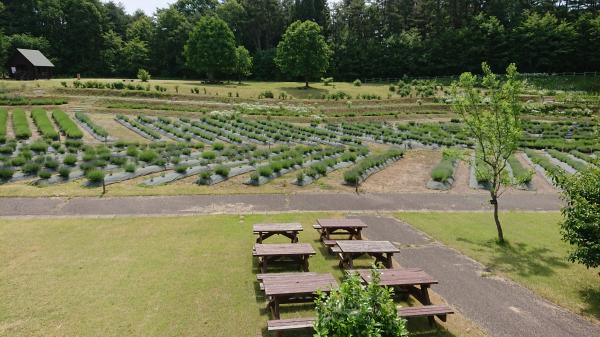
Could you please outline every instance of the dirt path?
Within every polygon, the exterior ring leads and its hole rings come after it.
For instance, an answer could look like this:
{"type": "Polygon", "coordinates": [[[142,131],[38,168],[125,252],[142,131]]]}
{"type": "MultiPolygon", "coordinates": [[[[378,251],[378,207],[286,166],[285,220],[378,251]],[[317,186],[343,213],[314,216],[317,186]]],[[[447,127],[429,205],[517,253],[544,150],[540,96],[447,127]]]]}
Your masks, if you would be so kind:
{"type": "Polygon", "coordinates": [[[401,192],[428,192],[426,185],[430,178],[431,169],[437,164],[441,158],[441,153],[438,151],[420,150],[406,151],[404,158],[403,158],[385,169],[373,175],[361,186],[361,190],[368,193],[401,192]]]}
{"type": "Polygon", "coordinates": [[[403,267],[414,267],[421,268],[438,280],[440,284],[432,286],[432,290],[439,294],[453,307],[493,337],[587,337],[600,336],[600,327],[543,299],[522,286],[498,277],[483,277],[487,274],[484,266],[452,249],[441,244],[409,225],[392,218],[369,216],[360,216],[369,226],[365,234],[372,240],[388,240],[398,245],[401,251],[394,259],[403,267]]]}

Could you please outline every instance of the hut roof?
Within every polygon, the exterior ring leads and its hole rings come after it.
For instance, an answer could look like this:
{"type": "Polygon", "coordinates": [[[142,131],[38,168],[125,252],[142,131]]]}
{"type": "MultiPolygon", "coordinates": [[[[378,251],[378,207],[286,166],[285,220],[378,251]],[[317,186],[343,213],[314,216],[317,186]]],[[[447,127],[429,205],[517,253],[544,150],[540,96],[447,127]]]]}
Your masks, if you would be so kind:
{"type": "Polygon", "coordinates": [[[21,49],[17,49],[17,51],[27,59],[33,66],[38,67],[54,67],[54,66],[51,61],[46,58],[39,50],[21,49]]]}

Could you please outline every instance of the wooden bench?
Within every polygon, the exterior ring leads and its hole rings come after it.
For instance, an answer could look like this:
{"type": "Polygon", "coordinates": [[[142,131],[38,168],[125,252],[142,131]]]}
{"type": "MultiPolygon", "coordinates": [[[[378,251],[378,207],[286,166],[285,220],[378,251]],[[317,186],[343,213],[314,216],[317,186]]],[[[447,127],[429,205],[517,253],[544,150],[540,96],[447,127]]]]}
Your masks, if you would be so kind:
{"type": "Polygon", "coordinates": [[[445,305],[427,305],[423,306],[413,307],[408,307],[398,308],[398,315],[403,318],[425,317],[429,318],[430,325],[434,325],[434,317],[438,317],[441,321],[446,322],[447,316],[449,314],[453,314],[454,312],[451,308],[445,305]]]}
{"type": "MultiPolygon", "coordinates": [[[[264,287],[263,280],[267,278],[287,277],[292,276],[298,275],[298,272],[283,272],[281,273],[265,273],[257,274],[256,277],[259,282],[259,287],[261,291],[264,291],[264,287]]],[[[317,273],[313,272],[303,272],[302,275],[317,275],[317,273]]]]}
{"type": "MultiPolygon", "coordinates": [[[[398,308],[398,316],[406,319],[418,317],[426,317],[430,318],[437,317],[445,323],[448,314],[453,314],[454,312],[451,308],[445,305],[427,305],[429,306],[413,307],[408,307],[398,308]]],[[[315,318],[310,317],[308,318],[299,318],[289,319],[269,320],[267,323],[268,331],[274,331],[279,333],[283,331],[288,331],[304,329],[312,329],[314,324],[315,318]]]]}

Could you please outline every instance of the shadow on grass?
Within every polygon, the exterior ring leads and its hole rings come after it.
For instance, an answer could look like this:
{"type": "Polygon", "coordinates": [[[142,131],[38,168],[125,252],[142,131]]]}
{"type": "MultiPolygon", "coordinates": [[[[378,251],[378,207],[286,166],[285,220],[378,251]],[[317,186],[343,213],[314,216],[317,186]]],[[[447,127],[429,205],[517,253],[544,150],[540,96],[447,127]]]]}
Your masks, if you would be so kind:
{"type": "Polygon", "coordinates": [[[538,276],[548,276],[556,273],[556,268],[562,268],[567,267],[567,263],[556,256],[552,250],[545,248],[531,247],[525,243],[512,243],[507,241],[502,245],[493,240],[482,242],[477,242],[464,238],[457,238],[458,241],[479,247],[475,249],[480,252],[492,252],[488,266],[493,269],[497,269],[508,272],[512,272],[524,277],[535,275],[538,276]]]}
{"type": "Polygon", "coordinates": [[[578,291],[579,295],[581,299],[587,306],[581,311],[592,316],[595,318],[600,320],[600,285],[597,284],[596,287],[587,287],[578,291]]]}
{"type": "Polygon", "coordinates": [[[327,94],[329,90],[310,87],[307,89],[303,87],[278,87],[277,89],[285,92],[290,95],[291,95],[295,98],[320,98],[323,94],[327,94]]]}

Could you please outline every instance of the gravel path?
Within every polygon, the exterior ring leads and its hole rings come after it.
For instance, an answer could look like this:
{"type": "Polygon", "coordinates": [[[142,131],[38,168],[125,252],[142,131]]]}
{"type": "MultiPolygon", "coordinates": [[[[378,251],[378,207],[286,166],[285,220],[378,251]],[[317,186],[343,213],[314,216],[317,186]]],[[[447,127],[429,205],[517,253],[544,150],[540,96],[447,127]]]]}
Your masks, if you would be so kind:
{"type": "MultiPolygon", "coordinates": [[[[234,214],[256,212],[326,211],[389,211],[412,210],[461,211],[481,211],[490,209],[486,196],[481,194],[459,195],[444,193],[376,193],[359,195],[347,193],[320,193],[316,194],[302,193],[288,195],[280,194],[212,195],[142,197],[120,197],[98,198],[94,197],[62,198],[0,198],[0,216],[94,216],[117,215],[178,215],[224,213],[234,214]]],[[[559,210],[561,203],[557,194],[538,194],[534,196],[525,194],[506,194],[500,200],[501,210],[519,210],[548,211],[559,210]]]]}
{"type": "Polygon", "coordinates": [[[372,240],[390,240],[400,247],[401,253],[395,256],[398,263],[404,267],[420,267],[441,282],[431,288],[463,315],[478,325],[492,337],[585,337],[600,336],[600,327],[543,299],[522,286],[498,277],[483,277],[485,267],[469,258],[437,242],[411,226],[395,219],[372,216],[360,216],[369,226],[365,234],[372,240]]]}

